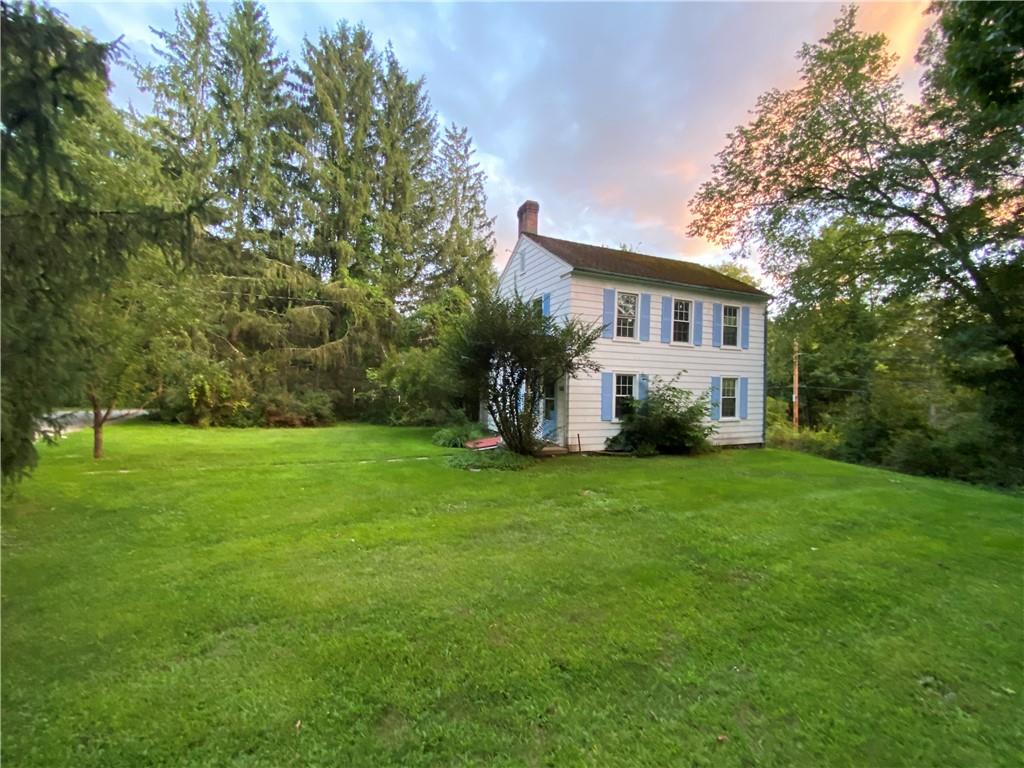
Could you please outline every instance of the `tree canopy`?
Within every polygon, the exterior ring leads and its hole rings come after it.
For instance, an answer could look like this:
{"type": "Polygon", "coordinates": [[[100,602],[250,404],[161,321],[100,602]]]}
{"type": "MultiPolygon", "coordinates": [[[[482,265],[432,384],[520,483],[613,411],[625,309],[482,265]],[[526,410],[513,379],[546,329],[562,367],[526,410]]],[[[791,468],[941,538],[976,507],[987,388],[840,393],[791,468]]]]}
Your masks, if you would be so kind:
{"type": "Polygon", "coordinates": [[[750,255],[756,251],[767,274],[786,284],[804,255],[804,246],[832,222],[843,216],[874,225],[891,246],[872,267],[875,279],[907,295],[926,291],[961,304],[989,323],[998,342],[1009,352],[1018,368],[1024,366],[1024,333],[1020,297],[1024,177],[1021,172],[1024,141],[1019,119],[973,120],[973,105],[955,98],[938,64],[946,49],[936,41],[924,54],[931,67],[925,78],[922,104],[907,104],[884,36],[857,31],[855,6],[846,8],[823,40],[800,49],[801,84],[790,90],[772,90],[759,97],[751,122],[730,133],[712,174],[692,202],[691,232],[750,255]]]}
{"type": "Polygon", "coordinates": [[[933,5],[934,21],[917,56],[924,67],[919,103],[908,101],[884,36],[858,31],[856,7],[845,8],[826,37],[800,49],[801,82],[790,90],[772,90],[760,96],[749,122],[730,133],[709,179],[694,198],[692,232],[756,259],[781,292],[769,336],[769,392],[782,403],[790,402],[793,340],[801,342],[801,424],[819,431],[818,446],[839,457],[960,478],[1014,484],[1024,477],[1024,425],[1018,404],[1024,393],[1024,185],[1024,114],[1021,110],[1021,12],[1011,4],[940,2],[933,5]]]}

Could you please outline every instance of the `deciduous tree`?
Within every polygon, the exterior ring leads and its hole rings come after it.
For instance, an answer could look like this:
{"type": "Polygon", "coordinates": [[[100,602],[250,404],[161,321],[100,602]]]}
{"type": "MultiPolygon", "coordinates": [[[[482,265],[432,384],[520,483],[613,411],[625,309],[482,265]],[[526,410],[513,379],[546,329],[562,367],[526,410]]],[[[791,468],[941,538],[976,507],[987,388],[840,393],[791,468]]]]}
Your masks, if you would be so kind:
{"type": "Polygon", "coordinates": [[[948,110],[974,107],[927,98],[921,106],[906,104],[885,37],[856,30],[856,11],[852,6],[843,11],[831,32],[820,42],[801,48],[801,84],[787,91],[773,90],[759,97],[752,122],[733,131],[714,168],[712,179],[703,185],[694,200],[691,233],[746,253],[759,252],[765,271],[785,284],[802,257],[802,246],[830,222],[846,216],[881,228],[892,246],[876,266],[877,278],[909,294],[925,292],[945,295],[965,304],[990,323],[995,337],[1019,367],[1024,366],[1024,315],[1020,308],[1022,221],[1022,154],[1024,137],[1017,124],[983,124],[949,115],[948,110]]]}
{"type": "Polygon", "coordinates": [[[544,383],[596,369],[590,355],[602,330],[599,325],[588,325],[576,319],[560,320],[544,315],[537,303],[524,301],[519,295],[509,298],[491,294],[479,298],[470,314],[444,343],[452,368],[464,382],[481,394],[505,446],[516,453],[532,453],[539,443],[538,430],[544,383]]]}

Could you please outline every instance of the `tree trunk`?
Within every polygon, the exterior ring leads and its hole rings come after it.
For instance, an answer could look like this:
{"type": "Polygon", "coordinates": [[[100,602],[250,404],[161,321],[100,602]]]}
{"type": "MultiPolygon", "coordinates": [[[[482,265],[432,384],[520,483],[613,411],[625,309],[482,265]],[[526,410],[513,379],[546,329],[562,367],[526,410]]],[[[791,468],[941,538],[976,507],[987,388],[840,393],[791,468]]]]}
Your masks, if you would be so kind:
{"type": "Polygon", "coordinates": [[[101,459],[103,456],[103,422],[101,413],[98,409],[94,409],[93,416],[93,430],[94,434],[93,445],[93,455],[94,459],[101,459]]]}
{"type": "Polygon", "coordinates": [[[103,458],[103,428],[105,423],[108,419],[114,407],[113,403],[104,411],[98,398],[94,395],[90,395],[89,398],[93,407],[93,423],[92,427],[94,435],[93,444],[93,459],[99,459],[103,458]]]}

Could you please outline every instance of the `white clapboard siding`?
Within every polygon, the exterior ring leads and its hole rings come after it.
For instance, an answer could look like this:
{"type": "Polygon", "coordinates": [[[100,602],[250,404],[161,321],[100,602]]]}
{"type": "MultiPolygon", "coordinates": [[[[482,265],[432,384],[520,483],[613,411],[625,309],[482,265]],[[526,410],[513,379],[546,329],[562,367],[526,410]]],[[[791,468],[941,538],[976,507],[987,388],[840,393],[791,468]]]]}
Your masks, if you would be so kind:
{"type": "Polygon", "coordinates": [[[650,340],[645,342],[600,338],[592,355],[601,370],[572,380],[568,383],[568,443],[572,449],[581,444],[583,451],[604,449],[605,440],[618,432],[618,423],[601,420],[601,371],[646,374],[651,382],[675,380],[676,385],[700,394],[709,389],[712,376],[747,377],[749,381],[747,419],[715,421],[718,431],[712,441],[721,445],[763,444],[765,301],[757,297],[680,288],[674,289],[659,284],[612,278],[605,279],[577,273],[571,279],[570,307],[573,315],[587,322],[601,322],[603,315],[603,289],[613,288],[651,294],[650,340]],[[661,342],[661,303],[663,295],[703,302],[703,344],[698,346],[661,342]],[[715,302],[750,307],[749,345],[747,349],[716,348],[712,344],[712,306],[715,302]]]}
{"type": "Polygon", "coordinates": [[[524,300],[540,298],[546,293],[550,294],[550,309],[553,316],[565,316],[569,310],[570,284],[570,266],[551,254],[526,237],[520,237],[499,280],[499,293],[504,296],[510,296],[517,292],[524,300]]]}
{"type": "MultiPolygon", "coordinates": [[[[544,294],[549,294],[549,310],[552,317],[568,317],[569,311],[571,269],[568,264],[554,256],[526,237],[520,237],[499,280],[498,289],[500,295],[509,297],[517,293],[525,300],[543,299],[544,294]]],[[[557,417],[557,434],[549,436],[554,442],[565,444],[567,412],[565,405],[566,391],[564,381],[556,389],[557,417]]],[[[494,429],[494,423],[483,406],[481,411],[488,428],[494,429]]]]}
{"type": "Polygon", "coordinates": [[[601,277],[572,272],[569,265],[529,239],[521,236],[499,281],[499,292],[506,297],[517,293],[527,301],[550,293],[550,312],[555,317],[576,317],[588,323],[603,322],[603,290],[613,288],[651,294],[649,341],[599,339],[592,357],[601,370],[562,383],[558,390],[558,441],[573,450],[602,450],[606,439],[619,431],[619,424],[601,420],[601,372],[646,374],[652,384],[674,380],[676,385],[700,394],[709,389],[712,377],[748,377],[747,419],[715,421],[718,430],[712,441],[721,445],[763,444],[765,299],[755,296],[669,286],[626,278],[601,277]],[[661,302],[664,295],[703,302],[703,345],[661,343],[661,302]],[[750,307],[749,346],[746,350],[713,347],[713,303],[750,307]]]}

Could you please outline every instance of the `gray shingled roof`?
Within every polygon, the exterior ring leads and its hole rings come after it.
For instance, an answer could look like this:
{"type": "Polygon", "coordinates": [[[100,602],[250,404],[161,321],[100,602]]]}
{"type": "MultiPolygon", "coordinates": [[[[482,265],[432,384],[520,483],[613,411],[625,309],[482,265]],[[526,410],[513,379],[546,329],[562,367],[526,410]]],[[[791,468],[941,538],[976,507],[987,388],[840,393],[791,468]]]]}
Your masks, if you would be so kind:
{"type": "Polygon", "coordinates": [[[583,271],[603,273],[748,294],[764,297],[768,294],[748,284],[696,263],[635,253],[616,249],[590,245],[549,237],[527,232],[524,235],[574,268],[583,271]]]}

